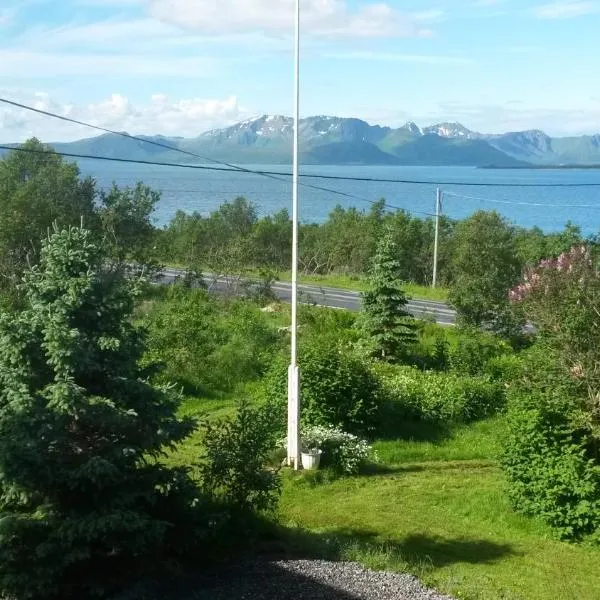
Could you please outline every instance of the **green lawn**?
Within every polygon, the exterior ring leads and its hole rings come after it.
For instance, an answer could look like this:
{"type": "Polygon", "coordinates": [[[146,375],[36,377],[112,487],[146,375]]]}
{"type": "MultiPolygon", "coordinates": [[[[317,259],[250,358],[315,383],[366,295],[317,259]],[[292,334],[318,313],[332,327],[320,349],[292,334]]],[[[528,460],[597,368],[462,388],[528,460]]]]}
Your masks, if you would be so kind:
{"type": "MultiPolygon", "coordinates": [[[[405,425],[397,432],[402,439],[377,441],[374,445],[380,459],[378,465],[365,475],[316,483],[320,478],[313,473],[285,472],[278,518],[283,546],[291,554],[358,561],[373,568],[413,573],[430,586],[461,599],[485,600],[597,600],[600,596],[600,548],[587,544],[568,544],[554,539],[551,530],[541,522],[516,514],[510,506],[502,473],[497,463],[504,426],[502,417],[449,429],[419,425],[405,425]]],[[[181,411],[187,414],[203,413],[211,419],[233,413],[235,402],[231,399],[199,399],[187,398],[181,411]]],[[[196,435],[166,459],[172,464],[189,464],[195,461],[200,451],[200,437],[196,435]]]]}
{"type": "MultiPolygon", "coordinates": [[[[315,285],[358,291],[363,291],[365,284],[365,280],[361,278],[345,275],[299,275],[299,282],[304,284],[315,285]]],[[[438,288],[434,289],[430,287],[407,283],[404,287],[408,295],[416,299],[424,299],[436,301],[447,301],[448,295],[448,289],[444,288],[438,288]]],[[[281,281],[291,281],[291,275],[288,271],[279,275],[281,281]]]]}
{"type": "Polygon", "coordinates": [[[285,478],[280,514],[283,524],[296,529],[313,548],[335,548],[334,556],[358,561],[372,567],[410,572],[420,577],[429,585],[459,598],[487,600],[591,600],[600,598],[599,548],[583,545],[572,545],[554,540],[550,529],[535,520],[515,514],[509,503],[502,474],[495,461],[502,432],[502,420],[494,419],[450,432],[420,431],[434,441],[420,440],[417,434],[412,441],[380,441],[375,444],[381,459],[380,473],[314,485],[311,477],[292,475],[285,478]]]}

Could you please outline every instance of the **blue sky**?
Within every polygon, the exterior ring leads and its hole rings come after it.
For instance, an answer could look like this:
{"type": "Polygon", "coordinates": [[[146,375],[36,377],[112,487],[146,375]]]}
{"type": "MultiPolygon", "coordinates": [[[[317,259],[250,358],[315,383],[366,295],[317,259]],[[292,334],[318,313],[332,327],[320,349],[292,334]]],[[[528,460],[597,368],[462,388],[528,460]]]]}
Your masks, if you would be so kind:
{"type": "MultiPolygon", "coordinates": [[[[468,127],[485,132],[540,128],[555,136],[600,132],[600,80],[597,76],[597,33],[600,29],[600,0],[303,0],[302,113],[360,117],[371,122],[396,126],[412,119],[422,126],[445,120],[460,121],[468,127]]],[[[191,136],[261,113],[292,114],[292,54],[293,0],[26,0],[0,0],[0,95],[103,125],[133,132],[191,136]]],[[[19,141],[33,134],[49,142],[88,136],[90,131],[0,106],[0,141],[19,141]]]]}

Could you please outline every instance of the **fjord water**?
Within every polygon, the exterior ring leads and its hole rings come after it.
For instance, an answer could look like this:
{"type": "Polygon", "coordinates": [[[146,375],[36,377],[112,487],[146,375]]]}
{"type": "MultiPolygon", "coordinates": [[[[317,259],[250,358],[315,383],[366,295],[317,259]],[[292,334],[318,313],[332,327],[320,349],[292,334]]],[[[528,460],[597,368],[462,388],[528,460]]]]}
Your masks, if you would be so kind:
{"type": "MultiPolygon", "coordinates": [[[[438,185],[444,193],[443,212],[452,218],[463,218],[478,210],[496,210],[515,224],[525,227],[537,226],[548,232],[559,230],[569,221],[580,226],[586,235],[600,232],[600,169],[554,169],[550,170],[496,169],[489,170],[466,167],[341,166],[307,166],[301,169],[302,173],[382,179],[402,179],[429,182],[425,184],[409,184],[328,180],[303,178],[304,183],[327,188],[359,198],[350,197],[305,187],[300,187],[300,219],[305,222],[322,222],[337,204],[369,210],[369,202],[384,198],[390,207],[402,208],[419,216],[434,212],[435,192],[438,185]],[[497,187],[493,184],[597,184],[589,187],[497,187]],[[483,184],[475,188],[461,183],[483,184]]],[[[139,180],[163,193],[156,214],[156,225],[165,226],[177,210],[207,214],[223,203],[241,195],[256,204],[259,215],[271,214],[283,208],[291,209],[291,177],[281,181],[252,174],[145,165],[101,163],[82,159],[80,166],[83,173],[94,177],[102,188],[108,188],[113,181],[120,185],[134,185],[139,180]]],[[[244,168],[290,173],[288,165],[245,165],[244,168]]]]}

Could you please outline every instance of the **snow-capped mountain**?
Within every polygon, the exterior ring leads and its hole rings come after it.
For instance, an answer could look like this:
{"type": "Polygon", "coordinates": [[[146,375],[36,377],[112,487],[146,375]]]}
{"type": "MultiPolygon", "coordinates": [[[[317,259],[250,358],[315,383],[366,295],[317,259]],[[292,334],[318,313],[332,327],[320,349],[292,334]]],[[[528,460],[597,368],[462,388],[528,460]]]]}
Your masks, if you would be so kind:
{"type": "Polygon", "coordinates": [[[423,133],[427,135],[430,134],[434,134],[446,138],[455,138],[471,140],[472,139],[479,139],[483,137],[481,134],[470,130],[461,124],[456,122],[444,122],[423,128],[423,133]]]}
{"type": "MultiPolygon", "coordinates": [[[[583,165],[600,164],[600,135],[574,137],[552,138],[538,130],[523,131],[500,134],[484,134],[470,130],[458,122],[445,122],[423,127],[411,121],[397,128],[369,124],[365,120],[321,115],[301,119],[299,134],[302,160],[304,164],[387,164],[410,165],[457,165],[511,167],[532,164],[547,165],[578,164],[583,165]]],[[[289,163],[292,155],[293,119],[280,115],[262,115],[240,122],[228,127],[207,132],[193,138],[165,138],[158,136],[149,138],[202,157],[229,162],[262,164],[289,163]]],[[[173,150],[167,150],[109,134],[70,143],[54,145],[60,150],[125,158],[169,160],[175,162],[194,159],[173,150]]]]}

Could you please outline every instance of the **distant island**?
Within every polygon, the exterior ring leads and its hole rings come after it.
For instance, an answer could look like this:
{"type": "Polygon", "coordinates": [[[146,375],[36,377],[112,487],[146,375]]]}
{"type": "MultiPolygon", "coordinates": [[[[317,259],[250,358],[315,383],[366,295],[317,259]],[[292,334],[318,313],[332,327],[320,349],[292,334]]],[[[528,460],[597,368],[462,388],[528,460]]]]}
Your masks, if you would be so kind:
{"type": "MultiPolygon", "coordinates": [[[[465,166],[492,169],[551,169],[600,168],[600,135],[553,138],[538,130],[491,134],[484,134],[470,130],[459,123],[441,123],[422,128],[411,121],[398,128],[371,125],[361,119],[315,116],[302,119],[300,125],[301,162],[306,165],[378,165],[401,166],[465,166]]],[[[192,156],[112,134],[106,134],[68,143],[51,143],[55,150],[72,153],[150,161],[175,162],[209,162],[213,160],[241,164],[290,164],[292,159],[293,120],[285,116],[263,115],[228,127],[207,132],[191,138],[155,136],[140,136],[196,155],[192,156]]]]}
{"type": "Polygon", "coordinates": [[[540,165],[531,164],[527,165],[522,165],[505,167],[493,165],[482,166],[477,168],[484,169],[513,169],[536,170],[595,170],[600,169],[600,164],[580,165],[540,165]]]}

